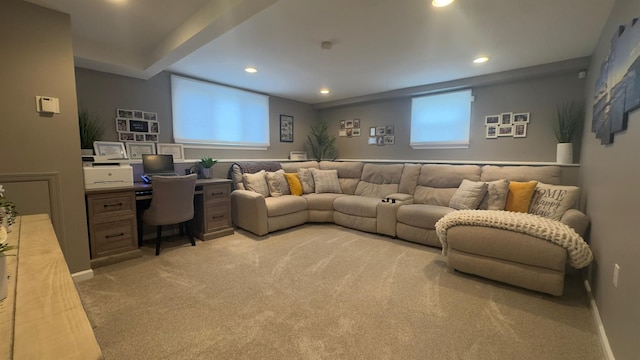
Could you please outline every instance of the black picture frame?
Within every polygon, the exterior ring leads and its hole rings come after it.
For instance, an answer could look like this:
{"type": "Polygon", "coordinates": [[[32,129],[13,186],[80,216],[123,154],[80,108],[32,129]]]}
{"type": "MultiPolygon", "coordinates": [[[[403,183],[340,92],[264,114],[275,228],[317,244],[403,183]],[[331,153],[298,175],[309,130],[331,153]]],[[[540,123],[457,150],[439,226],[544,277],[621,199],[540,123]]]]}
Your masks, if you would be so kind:
{"type": "Polygon", "coordinates": [[[293,116],[285,115],[280,115],[280,142],[294,142],[294,124],[293,120],[294,120],[293,116]]]}

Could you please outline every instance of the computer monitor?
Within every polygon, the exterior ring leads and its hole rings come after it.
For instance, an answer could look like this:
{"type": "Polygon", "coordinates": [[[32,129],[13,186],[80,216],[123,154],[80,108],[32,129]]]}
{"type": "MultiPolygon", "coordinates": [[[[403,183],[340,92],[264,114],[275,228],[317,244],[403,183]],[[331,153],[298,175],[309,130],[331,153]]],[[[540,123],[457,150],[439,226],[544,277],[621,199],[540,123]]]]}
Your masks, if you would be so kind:
{"type": "Polygon", "coordinates": [[[168,155],[164,154],[160,155],[152,154],[143,154],[142,156],[143,170],[144,174],[157,174],[159,175],[165,173],[167,174],[174,173],[174,168],[173,155],[168,155]]]}

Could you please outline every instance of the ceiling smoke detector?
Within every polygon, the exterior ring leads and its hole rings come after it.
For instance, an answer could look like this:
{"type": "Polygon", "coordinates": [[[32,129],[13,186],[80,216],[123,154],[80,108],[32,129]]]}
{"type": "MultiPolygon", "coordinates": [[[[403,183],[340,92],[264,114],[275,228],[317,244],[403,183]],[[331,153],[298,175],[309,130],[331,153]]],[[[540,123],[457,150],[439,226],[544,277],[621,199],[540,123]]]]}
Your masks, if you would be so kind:
{"type": "Polygon", "coordinates": [[[332,42],[328,41],[323,41],[321,44],[321,48],[324,50],[330,50],[332,48],[333,44],[332,42]]]}

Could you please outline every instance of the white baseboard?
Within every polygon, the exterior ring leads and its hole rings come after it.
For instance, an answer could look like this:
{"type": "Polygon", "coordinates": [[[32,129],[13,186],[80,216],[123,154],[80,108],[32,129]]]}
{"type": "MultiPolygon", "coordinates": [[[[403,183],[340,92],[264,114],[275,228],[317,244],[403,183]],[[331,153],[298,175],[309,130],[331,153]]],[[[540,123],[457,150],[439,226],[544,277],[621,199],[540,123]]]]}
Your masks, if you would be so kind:
{"type": "Polygon", "coordinates": [[[584,279],[584,285],[586,290],[588,294],[589,299],[595,324],[598,330],[598,334],[600,339],[602,348],[604,352],[606,360],[616,360],[611,349],[605,330],[594,298],[592,292],[591,287],[588,280],[584,279]]]}
{"type": "Polygon", "coordinates": [[[94,269],[89,269],[83,271],[77,272],[72,274],[72,277],[75,283],[78,283],[87,280],[92,279],[94,275],[93,270],[94,269]]]}

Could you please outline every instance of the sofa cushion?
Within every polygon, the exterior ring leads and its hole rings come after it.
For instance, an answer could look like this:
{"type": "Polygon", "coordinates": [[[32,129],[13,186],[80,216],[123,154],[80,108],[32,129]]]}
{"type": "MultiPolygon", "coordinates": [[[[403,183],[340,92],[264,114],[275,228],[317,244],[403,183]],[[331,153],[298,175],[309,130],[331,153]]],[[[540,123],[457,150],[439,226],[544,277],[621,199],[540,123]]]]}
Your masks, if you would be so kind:
{"type": "Polygon", "coordinates": [[[473,165],[447,165],[427,164],[422,165],[415,190],[414,195],[414,202],[417,203],[443,206],[447,206],[463,180],[480,181],[481,166],[473,165]]]}
{"type": "Polygon", "coordinates": [[[297,173],[303,189],[303,193],[307,194],[308,193],[314,193],[315,191],[315,186],[313,176],[311,170],[311,168],[301,168],[297,170],[297,173]]]}
{"type": "Polygon", "coordinates": [[[481,181],[493,181],[501,179],[506,179],[510,181],[528,181],[533,180],[549,184],[560,184],[561,182],[562,169],[558,166],[504,166],[484,165],[482,169],[481,181]]]}
{"type": "Polygon", "coordinates": [[[520,212],[528,212],[532,197],[538,182],[536,181],[521,182],[511,181],[509,185],[509,192],[507,197],[507,201],[505,206],[505,210],[509,211],[520,212]]]}
{"type": "Polygon", "coordinates": [[[299,178],[297,173],[285,173],[284,175],[286,179],[290,189],[290,191],[292,195],[301,196],[303,193],[302,185],[299,178]]]}
{"type": "Polygon", "coordinates": [[[459,210],[466,209],[470,209],[475,210],[486,195],[488,185],[483,182],[477,182],[464,179],[461,184],[451,199],[448,207],[459,210]]]}
{"type": "Polygon", "coordinates": [[[312,174],[315,188],[315,193],[342,193],[342,192],[338,178],[337,170],[327,170],[311,169],[312,174]]]}
{"type": "Polygon", "coordinates": [[[253,174],[249,173],[245,173],[242,175],[243,179],[243,183],[246,190],[252,191],[260,194],[265,197],[269,197],[269,189],[265,177],[266,171],[262,170],[253,174]]]}
{"type": "Polygon", "coordinates": [[[291,194],[288,182],[284,174],[284,170],[281,169],[275,172],[266,172],[265,176],[269,190],[270,195],[275,197],[285,195],[289,195],[291,194]]]}
{"type": "Polygon", "coordinates": [[[407,205],[403,205],[399,207],[396,216],[398,222],[416,227],[428,229],[435,229],[435,223],[445,215],[456,210],[448,207],[422,204],[409,204],[407,205]]]}
{"type": "Polygon", "coordinates": [[[267,216],[269,217],[280,216],[297,212],[302,211],[306,211],[307,207],[307,201],[300,196],[286,195],[276,197],[269,197],[265,198],[265,202],[267,209],[267,216]]]}
{"type": "Polygon", "coordinates": [[[398,193],[412,194],[413,196],[415,189],[422,165],[418,164],[404,164],[400,180],[398,193]]]}
{"type": "Polygon", "coordinates": [[[575,186],[561,186],[545,184],[539,182],[536,187],[534,193],[529,210],[529,213],[549,218],[556,220],[560,220],[566,211],[574,206],[579,196],[579,188],[575,186]]]}
{"type": "Polygon", "coordinates": [[[506,200],[508,195],[509,185],[509,181],[505,179],[501,179],[495,181],[487,182],[487,193],[478,207],[478,209],[485,210],[504,210],[506,204],[506,200]]]}
{"type": "Polygon", "coordinates": [[[360,162],[345,162],[325,161],[321,161],[319,164],[321,170],[337,170],[339,182],[343,193],[353,195],[355,192],[357,185],[360,180],[364,163],[360,162]]]}
{"type": "Polygon", "coordinates": [[[307,206],[308,210],[333,210],[333,204],[335,199],[341,197],[348,195],[333,193],[323,193],[319,194],[313,193],[315,194],[306,194],[302,196],[307,200],[307,206]]]}
{"type": "Polygon", "coordinates": [[[319,164],[318,162],[314,160],[309,160],[311,161],[302,161],[288,162],[284,162],[280,163],[282,168],[285,172],[286,173],[295,173],[301,168],[319,168],[319,164]]]}
{"type": "Polygon", "coordinates": [[[355,196],[347,196],[334,199],[333,206],[334,210],[345,214],[364,217],[376,217],[377,213],[377,206],[381,201],[381,199],[363,196],[353,195],[355,196]]]}
{"type": "Polygon", "coordinates": [[[437,188],[422,186],[417,186],[414,193],[414,202],[420,204],[427,204],[432,205],[443,206],[448,207],[451,199],[457,190],[457,188],[437,188]]]}

